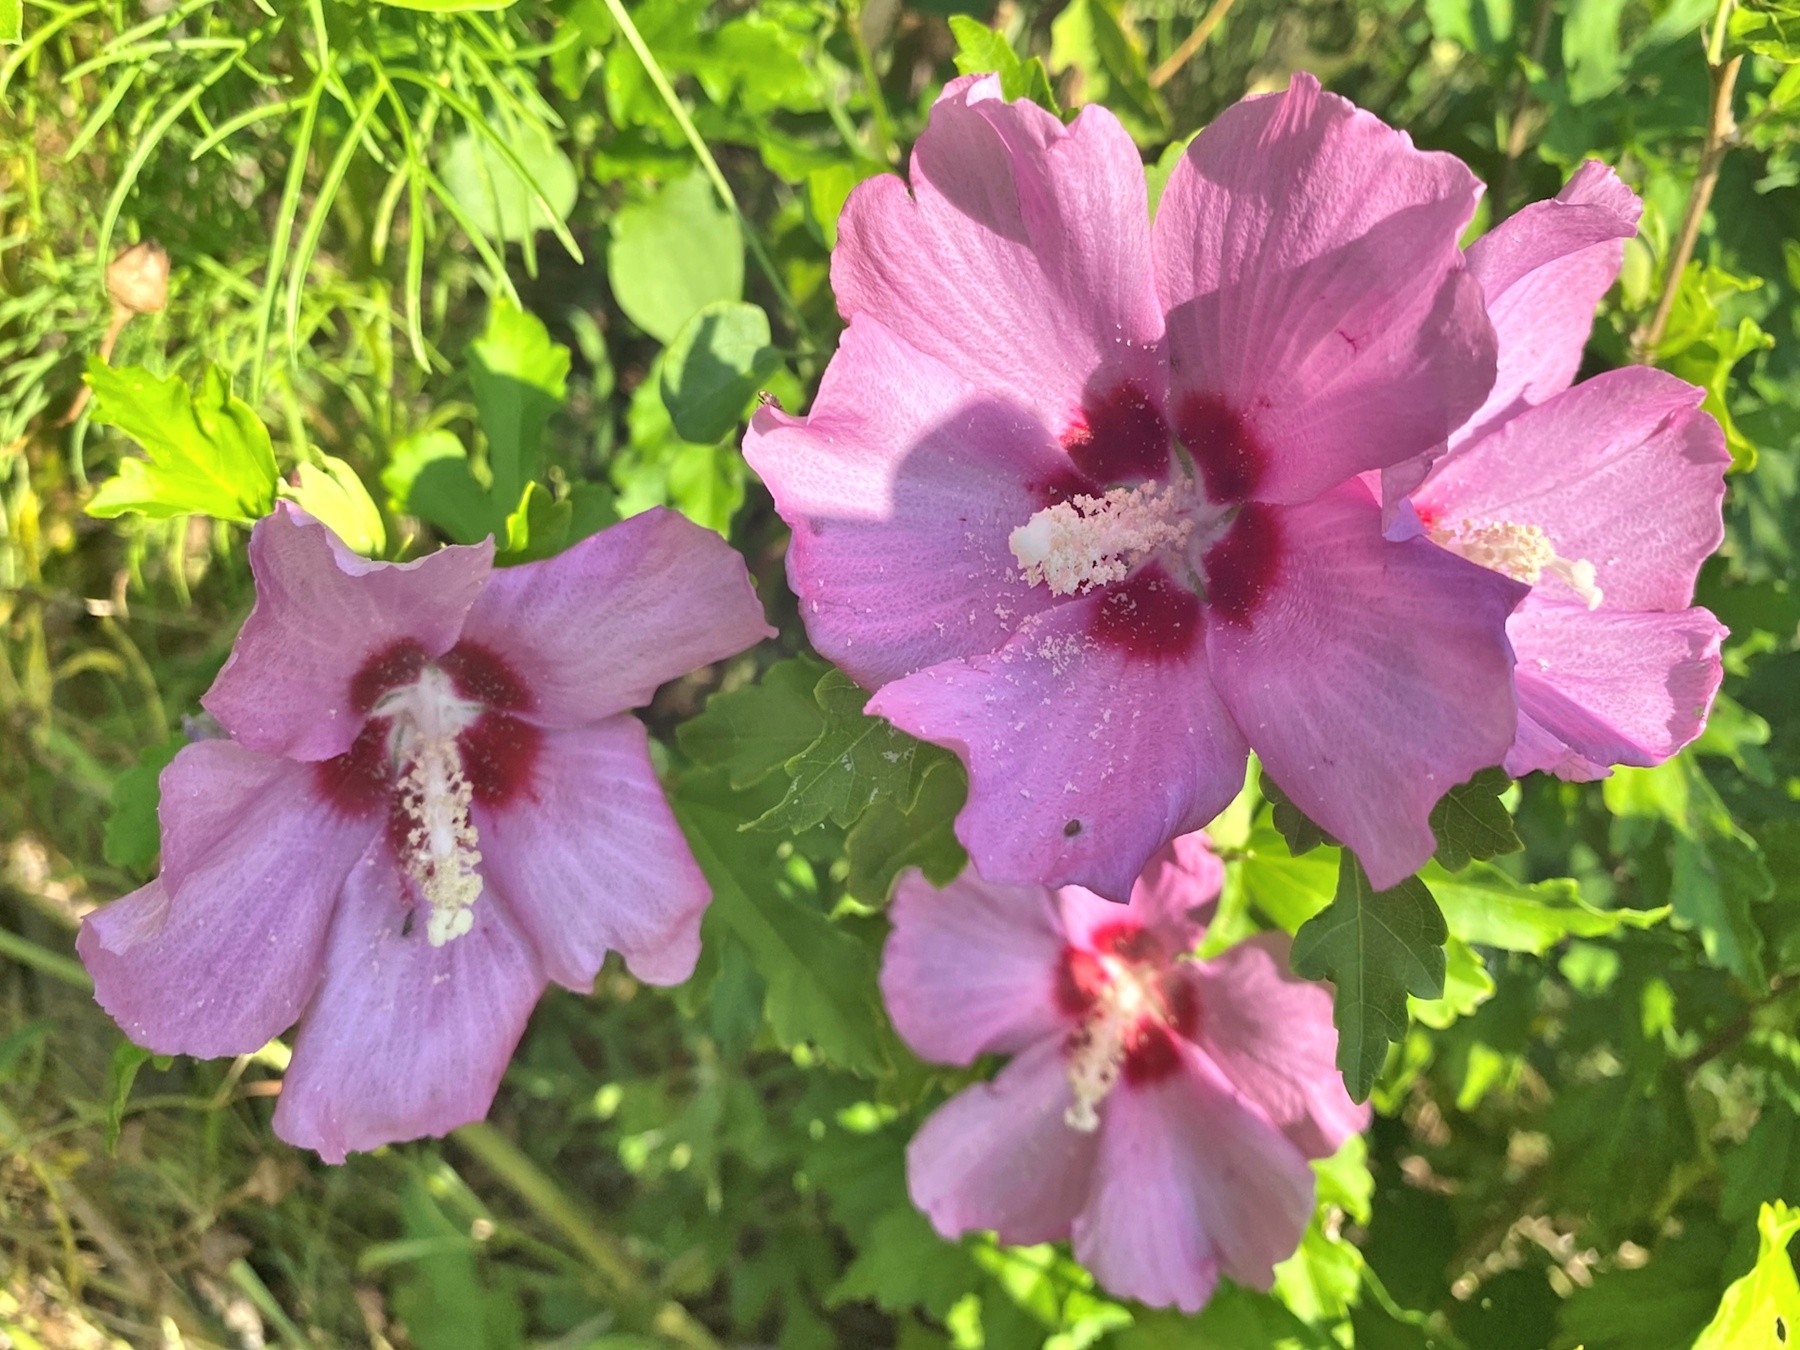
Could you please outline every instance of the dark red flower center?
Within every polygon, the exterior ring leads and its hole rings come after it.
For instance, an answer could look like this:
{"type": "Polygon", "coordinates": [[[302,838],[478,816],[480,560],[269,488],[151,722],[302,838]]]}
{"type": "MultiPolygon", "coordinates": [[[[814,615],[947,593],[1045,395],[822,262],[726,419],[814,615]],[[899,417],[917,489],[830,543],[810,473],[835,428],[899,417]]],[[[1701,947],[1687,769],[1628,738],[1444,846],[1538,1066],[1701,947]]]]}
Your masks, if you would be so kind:
{"type": "Polygon", "coordinates": [[[1121,1079],[1133,1087],[1160,1081],[1179,1069],[1180,1055],[1176,1038],[1196,1039],[1200,1024],[1200,1009],[1189,983],[1181,976],[1181,953],[1171,951],[1157,935],[1134,921],[1122,920],[1097,928],[1086,946],[1067,946],[1058,970],[1056,994],[1059,1007],[1078,1022],[1063,1045],[1074,1102],[1068,1121],[1077,1129],[1093,1129],[1097,1123],[1096,1107],[1121,1079]]]}
{"type": "Polygon", "coordinates": [[[1088,624],[1092,638],[1141,659],[1180,659],[1195,652],[1209,614],[1225,624],[1248,624],[1271,584],[1282,550],[1277,514],[1252,499],[1268,469],[1268,451],[1243,417],[1217,395],[1188,395],[1177,402],[1172,430],[1156,400],[1134,382],[1122,381],[1091,397],[1063,436],[1068,471],[1036,489],[1045,506],[1010,537],[1024,579],[1064,596],[1097,591],[1102,601],[1088,624]]]}
{"type": "Polygon", "coordinates": [[[415,906],[426,911],[426,933],[435,946],[468,932],[481,890],[479,838],[470,810],[476,805],[492,810],[529,795],[542,732],[518,714],[530,711],[533,702],[528,685],[504,659],[486,647],[464,642],[433,662],[418,645],[407,640],[369,657],[351,681],[351,705],[367,719],[351,749],[314,767],[321,794],[342,814],[363,817],[385,813],[389,840],[415,906]]]}

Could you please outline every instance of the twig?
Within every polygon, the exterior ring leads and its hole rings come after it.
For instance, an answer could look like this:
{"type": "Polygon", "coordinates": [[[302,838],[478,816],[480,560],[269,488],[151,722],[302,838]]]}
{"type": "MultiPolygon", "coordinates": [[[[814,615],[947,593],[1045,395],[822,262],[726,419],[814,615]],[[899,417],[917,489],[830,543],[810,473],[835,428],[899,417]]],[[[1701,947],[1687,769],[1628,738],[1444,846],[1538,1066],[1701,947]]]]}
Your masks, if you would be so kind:
{"type": "Polygon", "coordinates": [[[1632,335],[1632,350],[1635,361],[1646,362],[1662,339],[1678,295],[1683,275],[1691,259],[1725,156],[1735,141],[1736,127],[1733,111],[1733,93],[1743,56],[1724,57],[1726,28],[1733,0],[1720,0],[1709,35],[1706,54],[1713,96],[1698,169],[1677,238],[1666,267],[1662,290],[1652,316],[1632,335]]]}
{"type": "Polygon", "coordinates": [[[1175,76],[1182,68],[1204,45],[1233,7],[1235,0],[1215,0],[1194,29],[1169,57],[1151,72],[1147,81],[1153,89],[1159,89],[1175,76]]]}
{"type": "MultiPolygon", "coordinates": [[[[1522,70],[1516,73],[1517,85],[1509,119],[1505,156],[1499,171],[1493,195],[1494,212],[1497,219],[1507,212],[1510,203],[1517,162],[1524,152],[1529,125],[1526,115],[1530,108],[1531,84],[1529,73],[1522,70]]],[[[1554,10],[1553,0],[1538,0],[1528,54],[1532,66],[1542,66],[1554,10]]]]}

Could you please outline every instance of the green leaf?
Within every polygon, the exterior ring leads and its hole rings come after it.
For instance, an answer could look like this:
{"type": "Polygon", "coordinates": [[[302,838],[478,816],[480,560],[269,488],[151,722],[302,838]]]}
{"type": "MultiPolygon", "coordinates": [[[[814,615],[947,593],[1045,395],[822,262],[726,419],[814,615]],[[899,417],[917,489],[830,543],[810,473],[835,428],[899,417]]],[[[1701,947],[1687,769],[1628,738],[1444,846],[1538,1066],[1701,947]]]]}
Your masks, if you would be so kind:
{"type": "Polygon", "coordinates": [[[232,395],[226,375],[215,366],[207,365],[197,390],[191,392],[177,376],[158,377],[139,367],[114,368],[91,358],[85,376],[94,396],[93,422],[116,427],[143,446],[147,459],[122,458],[117,476],[102,485],[86,508],[90,515],[109,519],[132,511],[156,519],[201,513],[223,520],[252,522],[272,510],[278,474],[268,431],[251,407],[232,395]]]}
{"type": "Polygon", "coordinates": [[[1269,919],[1291,935],[1329,904],[1336,890],[1339,865],[1335,854],[1312,852],[1300,857],[1293,856],[1286,842],[1270,823],[1260,822],[1252,829],[1241,858],[1230,865],[1251,903],[1269,919]]]}
{"type": "Polygon", "coordinates": [[[1578,104],[1592,101],[1614,91],[1623,75],[1624,59],[1620,41],[1620,26],[1627,0],[1573,0],[1563,26],[1562,48],[1570,100],[1578,104]]]}
{"type": "Polygon", "coordinates": [[[1265,768],[1259,773],[1259,785],[1262,796],[1271,804],[1273,825],[1285,840],[1291,854],[1297,857],[1324,845],[1337,846],[1338,842],[1305,815],[1270,776],[1265,768]]]}
{"type": "Polygon", "coordinates": [[[812,744],[785,764],[791,783],[783,799],[745,828],[778,829],[799,832],[829,819],[842,828],[850,826],[880,797],[894,802],[906,811],[916,803],[924,771],[947,753],[907,736],[882,719],[863,714],[870,695],[835,668],[827,671],[814,690],[815,701],[825,714],[825,724],[812,744]]]}
{"type": "Polygon", "coordinates": [[[354,552],[372,557],[380,554],[386,547],[385,527],[378,508],[353,468],[341,459],[321,453],[317,463],[302,463],[296,470],[296,484],[281,486],[280,495],[293,501],[329,528],[354,552]]]}
{"type": "MultiPolygon", "coordinates": [[[[487,236],[518,244],[538,230],[550,229],[570,218],[578,197],[578,177],[574,165],[543,129],[533,127],[518,132],[500,131],[528,175],[523,178],[488,136],[470,130],[454,138],[445,152],[440,172],[446,190],[473,224],[487,236]]],[[[483,9],[496,6],[458,6],[483,9]]]]}
{"type": "Polygon", "coordinates": [[[106,1099],[107,1105],[105,1119],[105,1146],[109,1155],[116,1153],[123,1123],[124,1113],[136,1078],[143,1065],[155,1058],[151,1051],[128,1041],[123,1041],[116,1047],[111,1061],[106,1099]]]}
{"type": "Polygon", "coordinates": [[[658,505],[670,505],[695,522],[724,534],[744,499],[748,469],[736,446],[685,441],[675,430],[660,390],[661,355],[633,394],[627,418],[631,444],[613,456],[607,468],[618,493],[620,514],[628,516],[658,505]]]}
{"type": "Polygon", "coordinates": [[[1145,1310],[1134,1314],[1132,1324],[1109,1337],[1105,1344],[1115,1350],[1332,1350],[1337,1344],[1305,1324],[1276,1298],[1223,1280],[1197,1317],[1170,1311],[1145,1310]]]}
{"type": "Polygon", "coordinates": [[[1494,866],[1477,863],[1454,875],[1431,863],[1421,874],[1441,909],[1451,934],[1470,944],[1541,955],[1568,937],[1606,937],[1624,929],[1653,927],[1669,915],[1668,907],[1648,910],[1596,908],[1583,900],[1573,879],[1554,879],[1530,884],[1518,881],[1494,866]]]}
{"type": "Polygon", "coordinates": [[[705,306],[692,317],[669,347],[661,363],[660,391],[677,435],[692,443],[719,442],[742,421],[745,411],[769,375],[782,364],[780,355],[772,345],[768,317],[759,306],[737,301],[721,301],[705,306]]]}
{"type": "Polygon", "coordinates": [[[1050,70],[1059,74],[1072,69],[1079,74],[1077,101],[1106,104],[1137,139],[1148,142],[1161,139],[1168,130],[1168,114],[1160,95],[1149,83],[1146,56],[1135,34],[1123,20],[1118,0],[1072,0],[1051,23],[1050,70]]]}
{"type": "Polygon", "coordinates": [[[509,511],[520,503],[526,484],[542,475],[542,437],[551,417],[565,403],[570,359],[569,349],[551,340],[543,322],[501,296],[490,304],[486,329],[468,348],[470,381],[481,425],[487,441],[492,498],[509,511]]]}
{"type": "Polygon", "coordinates": [[[1693,1350],[1786,1350],[1800,1334],[1800,1285],[1787,1252],[1789,1242],[1800,1229],[1800,1209],[1791,1209],[1779,1200],[1763,1206],[1758,1218],[1759,1249],[1754,1269],[1728,1287],[1713,1320],[1694,1343],[1693,1350]]]}
{"type": "Polygon", "coordinates": [[[665,344],[673,340],[696,312],[711,303],[741,299],[743,283],[743,242],[736,219],[719,204],[710,183],[698,171],[671,182],[651,199],[622,207],[615,215],[608,250],[608,273],[615,299],[630,321],[665,344]]]}
{"type": "Polygon", "coordinates": [[[732,786],[741,789],[762,781],[808,748],[821,735],[826,717],[813,693],[829,667],[811,657],[799,656],[779,661],[766,670],[758,682],[711,696],[701,714],[678,727],[676,736],[683,751],[700,763],[723,767],[732,786]]]}
{"type": "Polygon", "coordinates": [[[1410,1015],[1425,1026],[1438,1030],[1446,1029],[1456,1021],[1471,1014],[1494,993],[1496,986],[1480,954],[1458,937],[1451,935],[1446,942],[1444,988],[1442,995],[1434,999],[1411,998],[1407,1001],[1410,1015]]]}
{"type": "Polygon", "coordinates": [[[188,742],[188,737],[179,734],[141,753],[137,762],[114,780],[102,846],[103,855],[108,863],[140,875],[146,874],[154,863],[160,847],[159,804],[159,778],[162,771],[188,742]]]}
{"type": "Polygon", "coordinates": [[[891,1211],[876,1222],[844,1274],[826,1296],[827,1307],[864,1298],[890,1314],[918,1307],[941,1320],[979,1277],[977,1268],[964,1248],[939,1236],[928,1220],[909,1204],[891,1211]]]}
{"type": "Polygon", "coordinates": [[[1729,21],[1729,33],[1734,45],[1783,64],[1800,63],[1800,4],[1793,0],[1745,0],[1734,8],[1729,21]]]}
{"type": "Polygon", "coordinates": [[[21,0],[0,0],[0,42],[15,42],[21,39],[22,33],[23,5],[21,0]]]}
{"type": "Polygon", "coordinates": [[[394,1311],[404,1319],[410,1339],[422,1350],[514,1350],[522,1344],[522,1310],[518,1299],[484,1281],[475,1239],[470,1236],[468,1221],[456,1222],[433,1195],[434,1185],[416,1170],[401,1188],[399,1208],[410,1259],[410,1276],[397,1283],[393,1295],[394,1311]]]}
{"type": "Polygon", "coordinates": [[[774,839],[742,831],[747,805],[720,770],[685,777],[672,799],[676,815],[714,892],[705,923],[726,928],[742,943],[765,986],[765,1012],[774,1037],[785,1049],[807,1043],[832,1064],[861,1074],[880,1074],[892,1066],[882,1032],[886,1025],[877,990],[875,957],[868,946],[786,885],[770,885],[779,872],[774,839]]]}
{"type": "Polygon", "coordinates": [[[844,852],[848,868],[844,887],[852,897],[869,905],[885,904],[900,873],[911,867],[919,868],[929,883],[942,887],[956,878],[967,864],[967,855],[954,833],[954,820],[967,799],[967,779],[960,763],[948,755],[925,768],[914,805],[906,810],[891,798],[877,798],[845,837],[844,852]]]}
{"type": "Polygon", "coordinates": [[[1061,113],[1042,60],[1036,57],[1024,59],[1015,52],[1004,35],[966,15],[950,15],[949,24],[958,45],[954,60],[958,71],[963,74],[994,72],[999,76],[1003,95],[1007,100],[1028,99],[1060,117],[1061,113]]]}
{"type": "Polygon", "coordinates": [[[412,436],[394,445],[380,479],[396,509],[424,520],[453,542],[467,544],[505,533],[505,514],[475,477],[466,449],[453,433],[439,429],[412,436]]]}
{"type": "Polygon", "coordinates": [[[1444,919],[1425,884],[1414,876],[1385,891],[1375,891],[1351,852],[1342,851],[1337,891],[1330,905],[1295,934],[1291,957],[1294,970],[1308,979],[1330,979],[1335,985],[1334,1018],[1339,1032],[1338,1065],[1355,1100],[1366,1100],[1384,1061],[1388,1045],[1403,1038],[1408,1024],[1407,995],[1432,1000],[1444,995],[1447,930],[1444,919]]]}
{"type": "Polygon", "coordinates": [[[1762,955],[1764,941],[1750,908],[1773,894],[1775,884],[1754,839],[1739,828],[1694,757],[1683,753],[1652,769],[1620,768],[1603,784],[1604,802],[1620,819],[1615,830],[1633,820],[1660,819],[1672,830],[1668,892],[1673,927],[1699,933],[1708,959],[1755,989],[1766,988],[1768,981],[1762,955]]]}
{"type": "Polygon", "coordinates": [[[1431,810],[1429,823],[1436,840],[1435,860],[1449,871],[1459,871],[1472,861],[1489,859],[1502,854],[1518,851],[1523,847],[1501,797],[1512,783],[1504,771],[1496,767],[1482,770],[1470,780],[1451,789],[1431,810]]]}

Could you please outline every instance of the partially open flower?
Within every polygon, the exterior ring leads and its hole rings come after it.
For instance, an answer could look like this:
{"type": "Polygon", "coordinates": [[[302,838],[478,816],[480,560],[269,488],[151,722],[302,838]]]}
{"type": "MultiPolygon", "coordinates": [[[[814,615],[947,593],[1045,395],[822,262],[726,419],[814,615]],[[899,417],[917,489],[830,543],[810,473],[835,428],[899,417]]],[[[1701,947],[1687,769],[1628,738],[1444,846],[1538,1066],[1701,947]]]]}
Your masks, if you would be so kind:
{"type": "Polygon", "coordinates": [[[108,292],[115,305],[132,314],[146,314],[162,310],[167,302],[170,268],[168,256],[158,243],[146,241],[131,246],[117,255],[108,266],[106,276],[108,292]]]}
{"type": "Polygon", "coordinates": [[[1617,764],[1648,766],[1661,762],[1699,734],[1723,675],[1719,649],[1726,631],[1709,611],[1691,605],[1699,568],[1723,538],[1724,473],[1730,461],[1720,426],[1700,407],[1705,391],[1664,372],[1633,365],[1572,385],[1598,302],[1619,273],[1623,239],[1634,233],[1641,204],[1610,169],[1594,161],[1580,168],[1555,199],[1526,207],[1469,247],[1469,270],[1481,282],[1499,343],[1499,377],[1485,404],[1455,433],[1410,496],[1416,520],[1401,514],[1393,534],[1421,531],[1444,548],[1532,587],[1506,625],[1517,659],[1518,731],[1503,763],[1514,776],[1539,769],[1577,780],[1601,777],[1617,764]]]}
{"type": "Polygon", "coordinates": [[[814,645],[874,692],[868,709],[964,758],[972,787],[956,830],[985,876],[1011,882],[1076,883],[1121,900],[1152,853],[1215,816],[1240,789],[1250,749],[1306,814],[1355,850],[1377,886],[1393,885],[1433,854],[1429,812],[1445,791],[1503,756],[1516,726],[1505,620],[1525,586],[1422,541],[1384,539],[1380,505],[1360,478],[1428,453],[1479,407],[1494,378],[1494,337],[1457,243],[1481,191],[1471,172],[1298,75],[1285,93],[1244,99],[1199,133],[1171,174],[1152,226],[1139,152],[1111,113],[1091,105],[1068,125],[1030,102],[1004,102],[996,78],[962,78],[947,87],[912,155],[908,183],[889,175],[860,184],[845,207],[831,280],[849,326],[805,418],[760,409],[744,446],[794,533],[787,567],[814,645]]]}
{"type": "Polygon", "coordinates": [[[300,1029],[274,1121],[279,1136],[340,1162],[348,1151],[444,1131],[484,1115],[531,1010],[549,979],[586,991],[610,948],[644,981],[674,984],[692,971],[708,891],[650,766],[645,726],[629,714],[664,682],[770,635],[740,557],[717,536],[661,509],[625,521],[546,561],[494,572],[491,544],[446,548],[404,566],[360,559],[319,523],[285,502],[254,528],[250,548],[258,601],[204,704],[230,735],[186,746],[161,776],[162,875],[87,919],[77,942],[100,1002],[134,1040],[155,1051],[206,1057],[251,1052],[298,1021],[300,1029]]]}
{"type": "Polygon", "coordinates": [[[925,1121],[908,1152],[911,1197],[946,1237],[985,1228],[1018,1245],[1072,1238],[1076,1256],[1111,1292],[1194,1312],[1208,1300],[1221,1271],[1242,1284],[1268,1288],[1276,1265],[1295,1251],[1313,1210],[1313,1177],[1307,1160],[1327,1156],[1368,1123],[1368,1111],[1350,1102],[1334,1064],[1336,1040],[1328,991],[1288,974],[1284,936],[1254,937],[1205,962],[1191,956],[1220,883],[1222,869],[1201,836],[1192,834],[1161,851],[1122,907],[1081,888],[999,887],[968,873],[940,891],[912,873],[898,887],[880,982],[896,1028],[920,1056],[963,1065],[986,1053],[1015,1056],[993,1081],[966,1088],[925,1121]]]}

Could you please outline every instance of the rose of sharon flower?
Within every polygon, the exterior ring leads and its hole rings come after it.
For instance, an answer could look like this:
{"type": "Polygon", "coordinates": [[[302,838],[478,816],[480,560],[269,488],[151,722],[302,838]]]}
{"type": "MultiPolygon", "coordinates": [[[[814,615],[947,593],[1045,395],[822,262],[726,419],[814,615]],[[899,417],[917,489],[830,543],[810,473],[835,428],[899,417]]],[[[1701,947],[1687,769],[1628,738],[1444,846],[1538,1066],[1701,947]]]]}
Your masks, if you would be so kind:
{"type": "Polygon", "coordinates": [[[708,892],[649,763],[646,728],[626,710],[647,703],[659,684],[770,635],[741,559],[718,536],[660,509],[615,525],[549,560],[495,572],[491,544],[447,548],[402,566],[354,556],[326,527],[286,504],[256,525],[249,546],[258,599],[204,705],[231,737],[187,745],[161,775],[162,874],[148,885],[88,917],[77,942],[101,1003],[133,1040],[155,1051],[207,1057],[252,1052],[297,1021],[301,1024],[273,1123],[279,1136],[335,1161],[386,1142],[440,1133],[484,1115],[531,1010],[550,979],[585,992],[610,948],[644,981],[673,984],[692,971],[708,892]]]}
{"type": "Polygon", "coordinates": [[[989,1052],[1016,1056],[993,1081],[966,1088],[929,1118],[909,1146],[908,1175],[912,1198],[946,1237],[991,1228],[1007,1243],[1026,1244],[1072,1238],[1075,1254],[1107,1290],[1151,1304],[1198,1311],[1222,1272],[1242,1284],[1268,1289],[1275,1265],[1295,1251],[1314,1209],[1310,1159],[1328,1156],[1368,1122],[1368,1110],[1349,1101],[1336,1067],[1330,993],[1287,972],[1285,936],[1259,935],[1206,962],[1190,958],[1223,873],[1201,834],[1179,838],[1153,861],[1123,907],[1083,889],[995,886],[968,872],[940,892],[911,872],[898,887],[880,980],[900,1035],[925,1059],[961,1065],[989,1052]]]}
{"type": "Polygon", "coordinates": [[[1420,540],[1385,540],[1379,504],[1357,475],[1407,462],[1440,444],[1480,406],[1494,379],[1494,337],[1457,244],[1481,186],[1453,156],[1416,151],[1407,137],[1298,74],[1286,93],[1243,100],[1196,137],[1169,179],[1152,229],[1139,153],[1109,111],[1089,106],[1069,126],[1031,103],[1005,103],[992,76],[948,85],[912,155],[910,186],[891,175],[861,184],[846,204],[831,280],[849,325],[808,417],[761,409],[744,446],[793,531],[788,570],[814,645],[875,694],[868,709],[964,758],[972,785],[957,833],[990,880],[1081,884],[1120,900],[1156,849],[1214,817],[1240,789],[1250,748],[1301,808],[1358,853],[1376,886],[1392,885],[1431,856],[1430,808],[1445,791],[1503,757],[1516,729],[1505,618],[1525,588],[1420,540]]]}
{"type": "Polygon", "coordinates": [[[1698,569],[1723,538],[1724,471],[1730,460],[1719,424],[1699,407],[1705,391],[1666,373],[1633,365],[1571,386],[1598,302],[1619,273],[1624,239],[1634,233],[1642,205],[1610,169],[1590,161],[1555,199],[1527,207],[1469,247],[1469,270],[1482,284],[1499,343],[1498,379],[1485,404],[1455,435],[1411,498],[1418,524],[1401,517],[1399,533],[1420,528],[1444,547],[1533,587],[1506,625],[1517,659],[1518,732],[1503,763],[1514,776],[1541,769],[1578,781],[1603,776],[1615,765],[1659,764],[1699,734],[1722,677],[1719,648],[1726,631],[1707,610],[1690,606],[1698,569]]]}

